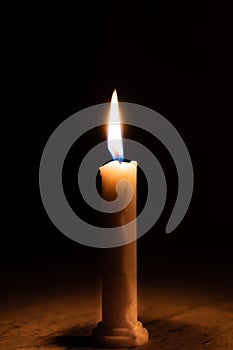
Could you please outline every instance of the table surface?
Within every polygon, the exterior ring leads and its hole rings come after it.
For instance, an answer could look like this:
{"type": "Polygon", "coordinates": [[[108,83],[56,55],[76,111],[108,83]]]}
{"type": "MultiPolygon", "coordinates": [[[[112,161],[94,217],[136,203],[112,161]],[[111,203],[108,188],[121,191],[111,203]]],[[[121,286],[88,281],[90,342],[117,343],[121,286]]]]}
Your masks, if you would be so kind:
{"type": "MultiPolygon", "coordinates": [[[[12,267],[5,271],[2,280],[4,288],[1,289],[1,305],[0,350],[35,350],[92,349],[90,331],[100,319],[100,287],[99,280],[94,278],[91,274],[85,277],[85,273],[78,268],[75,274],[66,270],[56,272],[45,265],[41,266],[12,267]]],[[[194,274],[185,277],[174,273],[172,278],[163,274],[151,273],[140,278],[138,294],[139,318],[149,330],[151,340],[141,349],[188,350],[199,350],[203,349],[216,350],[233,350],[233,290],[231,281],[226,275],[221,280],[221,273],[216,277],[214,273],[208,278],[208,271],[201,277],[194,274]]]]}

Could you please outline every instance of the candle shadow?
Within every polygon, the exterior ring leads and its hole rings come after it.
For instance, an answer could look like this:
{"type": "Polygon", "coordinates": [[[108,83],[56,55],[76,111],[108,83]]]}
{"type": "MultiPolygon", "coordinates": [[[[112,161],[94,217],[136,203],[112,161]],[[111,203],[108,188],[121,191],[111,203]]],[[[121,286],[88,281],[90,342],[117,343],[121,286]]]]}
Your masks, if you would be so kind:
{"type": "Polygon", "coordinates": [[[90,326],[80,327],[75,327],[68,329],[64,331],[60,334],[55,336],[50,336],[46,341],[46,346],[47,344],[48,348],[50,347],[64,348],[71,349],[94,348],[94,346],[90,332],[90,329],[94,329],[94,325],[88,325],[90,326]]]}
{"type": "Polygon", "coordinates": [[[91,336],[57,336],[56,338],[55,336],[55,341],[53,345],[53,346],[69,348],[88,348],[93,347],[91,339],[91,336]]]}

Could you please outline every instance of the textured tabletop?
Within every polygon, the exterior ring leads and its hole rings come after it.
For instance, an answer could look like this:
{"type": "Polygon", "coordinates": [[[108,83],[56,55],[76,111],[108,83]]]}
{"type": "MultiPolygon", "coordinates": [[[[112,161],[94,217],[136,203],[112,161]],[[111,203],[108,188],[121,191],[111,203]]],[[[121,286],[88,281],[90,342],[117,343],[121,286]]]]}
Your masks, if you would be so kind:
{"type": "MultiPolygon", "coordinates": [[[[8,269],[2,282],[4,287],[1,291],[1,309],[0,350],[36,350],[91,349],[93,346],[91,342],[90,331],[100,319],[100,286],[98,281],[90,274],[84,278],[84,273],[67,272],[65,268],[58,273],[47,266],[38,264],[34,266],[8,269]]],[[[183,350],[199,350],[203,349],[216,350],[233,350],[233,295],[230,283],[225,276],[222,280],[220,276],[215,278],[214,274],[206,281],[204,277],[208,276],[208,270],[201,279],[196,275],[186,279],[181,276],[177,279],[174,271],[173,278],[165,278],[163,274],[151,274],[141,278],[138,292],[139,318],[149,330],[150,336],[150,342],[142,349],[183,350]]]]}

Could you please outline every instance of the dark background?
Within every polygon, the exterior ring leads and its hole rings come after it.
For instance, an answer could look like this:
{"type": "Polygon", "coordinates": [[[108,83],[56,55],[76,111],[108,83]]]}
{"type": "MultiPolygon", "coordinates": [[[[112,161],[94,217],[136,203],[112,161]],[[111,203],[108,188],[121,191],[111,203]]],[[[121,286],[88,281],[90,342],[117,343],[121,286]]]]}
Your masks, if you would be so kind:
{"type": "MultiPolygon", "coordinates": [[[[175,200],[177,188],[176,172],[171,158],[162,145],[143,131],[124,126],[124,136],[138,139],[154,152],[163,166],[168,182],[168,196],[165,210],[156,225],[138,241],[139,268],[146,269],[151,266],[175,263],[185,266],[190,264],[196,268],[197,273],[205,266],[209,269],[232,270],[232,193],[230,189],[231,181],[231,136],[230,129],[232,114],[230,97],[232,93],[232,73],[230,45],[230,19],[228,6],[214,7],[203,2],[199,6],[195,1],[185,5],[161,1],[154,4],[109,4],[105,7],[95,2],[68,11],[62,8],[31,8],[29,14],[19,18],[8,45],[12,52],[6,70],[8,76],[10,103],[7,110],[14,111],[14,134],[6,174],[10,180],[7,210],[7,224],[2,235],[2,267],[23,261],[27,264],[43,261],[50,263],[60,260],[68,264],[74,261],[80,269],[98,266],[98,249],[82,246],[68,239],[52,225],[44,209],[40,197],[38,179],[40,158],[46,142],[53,131],[62,121],[77,111],[92,105],[110,101],[113,89],[117,88],[119,100],[144,105],[153,109],[165,116],[177,129],[188,147],[194,167],[195,184],[192,202],[182,223],[169,235],[165,235],[165,227],[175,200]]],[[[99,128],[83,136],[70,151],[64,167],[64,181],[67,197],[74,208],[85,216],[84,206],[76,188],[74,173],[77,165],[91,146],[105,138],[104,130],[99,128]]],[[[146,180],[139,170],[140,184],[138,191],[140,210],[145,202],[146,180]]]]}

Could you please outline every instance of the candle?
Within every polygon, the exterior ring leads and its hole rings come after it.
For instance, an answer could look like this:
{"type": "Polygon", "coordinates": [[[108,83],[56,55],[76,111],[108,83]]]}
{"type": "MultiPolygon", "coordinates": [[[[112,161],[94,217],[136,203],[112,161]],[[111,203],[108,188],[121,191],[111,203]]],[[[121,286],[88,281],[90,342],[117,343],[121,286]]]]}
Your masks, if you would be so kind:
{"type": "MultiPolygon", "coordinates": [[[[136,237],[134,242],[115,248],[107,248],[103,250],[102,255],[102,320],[93,331],[93,337],[96,344],[102,347],[114,348],[131,347],[139,346],[145,344],[148,340],[148,332],[137,319],[137,263],[136,240],[137,234],[136,229],[136,219],[130,229],[134,232],[130,232],[131,237],[136,237]]],[[[115,199],[117,195],[116,190],[117,183],[121,180],[128,180],[128,182],[124,182],[121,190],[125,195],[126,200],[122,202],[124,209],[110,216],[109,226],[121,226],[120,235],[126,235],[130,233],[125,231],[124,225],[125,225],[136,218],[136,192],[137,170],[137,164],[134,160],[129,163],[123,161],[123,149],[120,124],[117,94],[115,90],[111,99],[110,113],[110,117],[108,129],[108,148],[115,160],[107,164],[100,168],[102,180],[102,197],[106,200],[111,201],[115,199]],[[132,185],[133,191],[133,197],[127,206],[127,200],[132,185]],[[130,182],[131,186],[127,183],[130,182]]]]}

